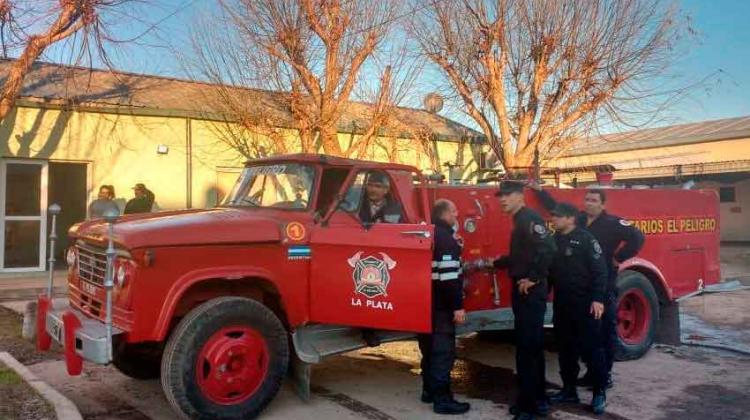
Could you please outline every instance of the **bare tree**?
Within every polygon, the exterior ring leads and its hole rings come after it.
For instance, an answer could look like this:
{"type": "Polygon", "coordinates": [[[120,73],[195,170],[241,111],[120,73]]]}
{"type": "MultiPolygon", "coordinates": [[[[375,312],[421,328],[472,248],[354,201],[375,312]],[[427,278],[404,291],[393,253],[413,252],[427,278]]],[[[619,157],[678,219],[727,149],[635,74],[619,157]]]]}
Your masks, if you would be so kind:
{"type": "Polygon", "coordinates": [[[601,121],[624,121],[645,104],[658,107],[670,95],[654,87],[654,80],[660,78],[679,52],[675,49],[684,29],[675,8],[656,0],[571,0],[567,1],[481,0],[442,1],[438,0],[414,0],[421,5],[411,27],[424,55],[440,69],[453,96],[482,130],[494,152],[506,168],[530,166],[537,147],[543,159],[564,151],[575,139],[587,134],[601,121]]]}
{"type": "Polygon", "coordinates": [[[402,4],[398,1],[338,0],[222,0],[220,14],[199,25],[193,36],[194,54],[187,67],[198,77],[218,85],[218,100],[212,101],[214,108],[235,121],[240,121],[247,130],[266,136],[281,127],[294,129],[299,135],[298,151],[313,152],[322,149],[325,153],[341,156],[363,157],[391,120],[396,105],[405,95],[407,85],[412,82],[416,67],[406,63],[404,54],[393,54],[399,49],[390,42],[391,57],[396,56],[397,60],[389,60],[385,40],[392,32],[402,4]],[[362,85],[363,71],[377,81],[377,87],[369,90],[366,99],[374,103],[367,106],[350,102],[362,85]],[[339,126],[344,113],[357,113],[348,145],[342,145],[338,138],[339,126]],[[237,87],[268,90],[254,97],[277,98],[271,106],[272,112],[245,97],[237,87]]]}
{"type": "Polygon", "coordinates": [[[24,79],[29,72],[33,63],[52,45],[73,36],[79,32],[86,32],[82,37],[99,31],[99,11],[104,8],[116,6],[126,2],[126,0],[60,0],[56,2],[32,2],[5,0],[0,0],[0,39],[2,43],[3,57],[6,58],[9,49],[21,49],[19,57],[11,66],[3,85],[0,100],[0,119],[4,119],[13,107],[22,88],[24,79]],[[41,21],[42,28],[35,32],[41,21]]]}

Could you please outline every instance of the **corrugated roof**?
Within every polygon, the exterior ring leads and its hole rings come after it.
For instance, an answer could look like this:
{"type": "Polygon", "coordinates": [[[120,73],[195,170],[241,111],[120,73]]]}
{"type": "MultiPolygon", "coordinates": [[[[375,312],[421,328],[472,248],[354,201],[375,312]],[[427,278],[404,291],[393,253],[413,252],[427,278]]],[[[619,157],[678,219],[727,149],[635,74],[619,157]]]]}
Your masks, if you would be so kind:
{"type": "Polygon", "coordinates": [[[698,143],[739,138],[750,138],[750,116],[706,121],[618,133],[589,138],[582,140],[569,151],[565,156],[575,156],[597,154],[677,145],[698,143]]]}
{"type": "MultiPolygon", "coordinates": [[[[217,97],[218,85],[156,76],[69,66],[40,62],[36,62],[24,82],[21,98],[41,103],[70,105],[89,108],[124,109],[130,112],[148,111],[149,115],[174,115],[182,113],[198,118],[212,119],[220,118],[221,110],[211,106],[207,98],[217,97]]],[[[416,127],[427,127],[441,140],[458,140],[463,137],[482,138],[482,134],[454,121],[420,109],[398,107],[397,118],[402,124],[410,124],[416,127]]],[[[286,107],[287,93],[234,87],[230,87],[238,97],[242,98],[259,113],[273,116],[273,121],[279,121],[281,127],[293,127],[292,118],[286,107]]],[[[371,105],[359,102],[349,102],[339,124],[339,132],[351,132],[354,125],[361,130],[367,126],[367,119],[371,105]]],[[[0,60],[0,83],[4,82],[12,60],[0,60]]]]}

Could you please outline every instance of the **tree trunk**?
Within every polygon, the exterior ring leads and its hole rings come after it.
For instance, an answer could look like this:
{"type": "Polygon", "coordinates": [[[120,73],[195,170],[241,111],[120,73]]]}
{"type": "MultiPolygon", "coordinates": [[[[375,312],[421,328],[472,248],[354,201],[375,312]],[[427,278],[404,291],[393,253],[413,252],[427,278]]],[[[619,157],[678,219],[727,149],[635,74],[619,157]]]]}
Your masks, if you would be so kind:
{"type": "Polygon", "coordinates": [[[32,38],[29,42],[27,47],[22,54],[12,65],[9,71],[0,99],[0,122],[9,114],[22,90],[24,78],[28,73],[33,63],[41,54],[45,47],[39,38],[32,38]]]}

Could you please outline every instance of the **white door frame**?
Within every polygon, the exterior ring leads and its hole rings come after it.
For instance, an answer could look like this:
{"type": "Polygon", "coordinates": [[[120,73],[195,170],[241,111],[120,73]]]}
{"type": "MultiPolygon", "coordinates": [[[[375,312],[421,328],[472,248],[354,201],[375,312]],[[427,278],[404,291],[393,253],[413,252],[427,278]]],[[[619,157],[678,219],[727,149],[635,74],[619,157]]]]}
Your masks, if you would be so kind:
{"type": "Polygon", "coordinates": [[[46,267],[46,252],[48,189],[48,162],[41,160],[33,160],[11,159],[4,158],[0,160],[0,186],[2,187],[0,195],[0,272],[31,272],[44,271],[46,267]],[[15,164],[25,164],[41,166],[40,187],[40,216],[5,216],[6,198],[7,191],[6,186],[7,165],[10,163],[15,164]],[[33,267],[4,268],[5,248],[5,225],[6,221],[40,221],[39,244],[39,261],[37,266],[33,267]]]}

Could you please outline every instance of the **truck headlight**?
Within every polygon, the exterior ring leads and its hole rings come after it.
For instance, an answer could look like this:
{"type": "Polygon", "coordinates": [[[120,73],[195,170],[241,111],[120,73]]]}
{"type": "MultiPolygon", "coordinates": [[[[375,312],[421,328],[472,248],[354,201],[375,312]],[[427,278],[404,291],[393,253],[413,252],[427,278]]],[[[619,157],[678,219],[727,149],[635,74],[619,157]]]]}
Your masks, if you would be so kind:
{"type": "Polygon", "coordinates": [[[122,287],[126,281],[127,273],[124,265],[120,265],[117,271],[116,276],[117,286],[122,287]]]}
{"type": "Polygon", "coordinates": [[[71,268],[75,266],[77,257],[76,252],[74,247],[69,247],[66,254],[66,259],[67,265],[71,268]]]}
{"type": "Polygon", "coordinates": [[[132,260],[122,259],[118,259],[115,265],[115,269],[114,276],[115,285],[120,288],[124,287],[127,282],[131,279],[133,275],[134,267],[132,260]]]}

